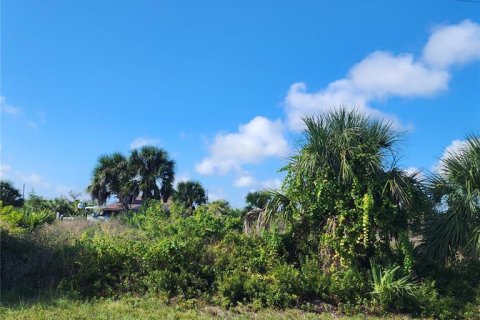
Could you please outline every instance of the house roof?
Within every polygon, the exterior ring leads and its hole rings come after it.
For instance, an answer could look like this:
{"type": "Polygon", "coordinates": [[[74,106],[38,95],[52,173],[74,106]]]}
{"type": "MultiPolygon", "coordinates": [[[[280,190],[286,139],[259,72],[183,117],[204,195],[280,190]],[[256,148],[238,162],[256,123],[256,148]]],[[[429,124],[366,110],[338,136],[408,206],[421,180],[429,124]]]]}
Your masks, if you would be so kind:
{"type": "MultiPolygon", "coordinates": [[[[119,202],[114,203],[99,207],[101,211],[108,211],[117,212],[124,211],[124,209],[123,205],[119,202]]],[[[128,209],[131,210],[136,211],[140,208],[143,203],[143,201],[144,200],[136,198],[133,203],[128,205],[128,209]]]]}

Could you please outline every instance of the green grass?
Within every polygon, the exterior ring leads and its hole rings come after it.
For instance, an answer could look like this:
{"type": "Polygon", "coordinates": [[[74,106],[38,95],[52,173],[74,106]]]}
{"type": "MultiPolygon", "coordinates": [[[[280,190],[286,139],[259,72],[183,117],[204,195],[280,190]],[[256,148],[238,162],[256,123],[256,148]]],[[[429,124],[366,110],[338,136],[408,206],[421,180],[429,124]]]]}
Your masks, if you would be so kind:
{"type": "Polygon", "coordinates": [[[167,304],[162,299],[148,297],[144,298],[122,298],[118,300],[104,299],[89,301],[82,301],[63,298],[47,301],[32,301],[0,306],[0,318],[5,320],[12,319],[18,320],[23,319],[105,319],[114,319],[118,320],[137,319],[319,319],[323,320],[332,319],[409,319],[401,316],[376,318],[362,315],[345,317],[328,313],[317,314],[296,309],[281,310],[265,309],[254,311],[245,307],[239,307],[230,310],[226,310],[219,307],[199,304],[195,301],[190,301],[174,304],[167,304]]]}

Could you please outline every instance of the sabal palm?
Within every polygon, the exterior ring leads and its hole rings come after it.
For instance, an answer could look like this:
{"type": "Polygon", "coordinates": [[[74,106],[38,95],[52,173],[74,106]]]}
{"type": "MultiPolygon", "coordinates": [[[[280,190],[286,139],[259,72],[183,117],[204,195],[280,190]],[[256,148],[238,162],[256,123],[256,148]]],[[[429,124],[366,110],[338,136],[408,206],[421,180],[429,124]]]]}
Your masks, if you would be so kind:
{"type": "Polygon", "coordinates": [[[165,202],[173,193],[174,170],[175,162],[169,158],[168,154],[165,150],[152,146],[146,146],[138,150],[132,151],[129,161],[132,169],[135,174],[135,178],[138,182],[139,190],[142,191],[142,195],[143,199],[161,199],[165,202]]]}
{"type": "Polygon", "coordinates": [[[393,130],[391,124],[367,117],[356,111],[349,111],[342,109],[316,117],[305,118],[306,129],[305,133],[306,143],[298,158],[294,158],[292,164],[311,175],[317,168],[326,166],[331,168],[339,181],[345,184],[350,183],[354,177],[365,177],[365,175],[376,175],[389,169],[395,160],[395,147],[400,135],[397,131],[393,130]]]}
{"type": "Polygon", "coordinates": [[[207,200],[205,190],[199,182],[195,181],[184,181],[177,184],[177,190],[175,193],[175,199],[180,202],[184,204],[188,208],[192,208],[196,205],[204,204],[207,200]]]}
{"type": "Polygon", "coordinates": [[[125,207],[138,193],[138,189],[133,178],[134,177],[127,158],[118,152],[111,155],[104,155],[99,158],[97,165],[94,169],[91,183],[87,189],[93,199],[97,200],[100,204],[104,204],[109,197],[115,195],[125,207]]]}
{"type": "Polygon", "coordinates": [[[441,159],[438,172],[429,178],[429,190],[433,200],[437,206],[437,214],[433,216],[427,229],[425,244],[426,253],[431,257],[443,260],[447,260],[460,251],[463,255],[480,257],[480,136],[470,135],[464,144],[459,149],[448,152],[445,158],[441,159]]]}
{"type": "MultiPolygon", "coordinates": [[[[412,198],[420,192],[416,174],[410,175],[396,167],[395,148],[401,134],[394,130],[391,124],[364,116],[357,111],[349,111],[344,108],[315,117],[308,117],[304,119],[306,127],[303,144],[298,154],[292,157],[288,165],[282,169],[295,177],[318,179],[318,172],[320,168],[328,168],[334,178],[342,185],[347,186],[355,179],[380,181],[383,186],[383,190],[396,201],[399,206],[405,207],[413,204],[412,198]]],[[[291,201],[281,192],[274,192],[272,200],[267,211],[271,214],[279,211],[283,214],[288,214],[288,208],[297,205],[288,203],[291,201]]]]}
{"type": "Polygon", "coordinates": [[[297,154],[293,156],[283,170],[287,172],[282,188],[274,192],[267,206],[263,223],[267,225],[277,218],[288,221],[287,227],[291,232],[300,255],[305,254],[310,250],[318,250],[322,256],[322,260],[329,265],[345,264],[368,267],[369,259],[378,255],[386,257],[395,257],[396,246],[405,248],[405,263],[411,267],[409,235],[410,229],[416,218],[423,215],[423,206],[416,206],[423,203],[425,197],[417,178],[396,167],[396,143],[401,135],[392,128],[391,124],[370,118],[356,111],[340,110],[305,119],[306,128],[302,145],[297,154]]]}

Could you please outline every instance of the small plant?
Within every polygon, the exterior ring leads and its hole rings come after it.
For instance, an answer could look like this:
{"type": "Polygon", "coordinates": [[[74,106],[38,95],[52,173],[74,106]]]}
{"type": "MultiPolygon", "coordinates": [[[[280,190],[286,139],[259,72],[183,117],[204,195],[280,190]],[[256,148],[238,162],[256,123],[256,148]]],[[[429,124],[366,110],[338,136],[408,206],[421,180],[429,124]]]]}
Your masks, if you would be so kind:
{"type": "Polygon", "coordinates": [[[42,210],[36,211],[30,208],[25,207],[22,209],[15,208],[11,206],[0,206],[0,220],[5,222],[15,229],[20,230],[24,230],[30,232],[37,229],[41,226],[46,223],[52,222],[55,219],[52,213],[46,210],[42,210]]]}
{"type": "Polygon", "coordinates": [[[396,276],[397,272],[400,268],[399,266],[390,267],[383,269],[372,262],[371,266],[372,282],[373,289],[371,293],[380,304],[380,307],[385,310],[393,306],[393,303],[398,301],[406,296],[415,297],[416,293],[417,284],[412,274],[408,274],[404,276],[398,277],[396,276]]]}

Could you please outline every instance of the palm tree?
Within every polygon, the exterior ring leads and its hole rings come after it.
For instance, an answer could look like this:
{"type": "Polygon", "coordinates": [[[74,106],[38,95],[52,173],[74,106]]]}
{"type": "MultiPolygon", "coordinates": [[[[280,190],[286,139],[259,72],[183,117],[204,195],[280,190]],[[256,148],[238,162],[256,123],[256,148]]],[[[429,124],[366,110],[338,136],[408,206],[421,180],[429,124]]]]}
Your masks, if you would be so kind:
{"type": "Polygon", "coordinates": [[[99,159],[97,165],[94,169],[91,183],[87,189],[93,199],[97,201],[101,204],[105,204],[106,200],[112,196],[116,196],[126,210],[128,205],[138,194],[138,183],[134,178],[134,174],[127,158],[119,153],[114,153],[111,155],[102,155],[99,159]]]}
{"type": "Polygon", "coordinates": [[[436,205],[436,213],[429,222],[425,237],[425,251],[429,257],[446,261],[452,258],[459,252],[466,257],[480,257],[480,136],[469,135],[461,148],[447,152],[447,156],[440,160],[438,172],[429,178],[428,187],[432,199],[436,205]]]}
{"type": "Polygon", "coordinates": [[[197,205],[205,204],[207,201],[206,193],[205,190],[199,182],[195,181],[186,181],[184,182],[179,182],[177,186],[177,190],[174,196],[175,200],[180,202],[184,204],[186,208],[193,209],[197,205]]]}
{"type": "Polygon", "coordinates": [[[358,256],[363,264],[368,264],[368,259],[375,255],[375,250],[383,250],[387,255],[393,251],[388,248],[392,240],[409,239],[404,234],[413,220],[423,212],[423,206],[414,206],[415,201],[424,198],[422,189],[417,176],[408,174],[396,167],[396,145],[402,135],[393,129],[390,123],[373,119],[354,111],[342,109],[317,116],[304,119],[306,129],[298,153],[289,159],[289,163],[282,170],[288,172],[281,189],[272,193],[272,198],[267,205],[265,217],[267,223],[278,218],[289,221],[297,241],[316,247],[318,243],[316,239],[323,238],[324,246],[331,256],[339,256],[351,261],[358,256]]]}
{"type": "Polygon", "coordinates": [[[248,211],[253,209],[256,208],[261,209],[265,209],[270,199],[270,192],[267,190],[263,190],[259,191],[249,192],[245,197],[245,201],[247,205],[245,209],[248,211]]]}
{"type": "Polygon", "coordinates": [[[146,146],[138,150],[133,150],[130,156],[129,161],[132,169],[135,174],[135,178],[138,183],[139,190],[142,192],[143,199],[153,199],[162,200],[165,202],[172,196],[173,192],[174,170],[175,165],[174,161],[170,159],[167,152],[163,149],[152,146],[146,146]]]}
{"type": "Polygon", "coordinates": [[[0,183],[0,199],[2,203],[2,205],[7,206],[11,205],[15,207],[20,207],[24,204],[24,200],[19,190],[14,187],[13,183],[9,181],[1,180],[0,183]]]}

